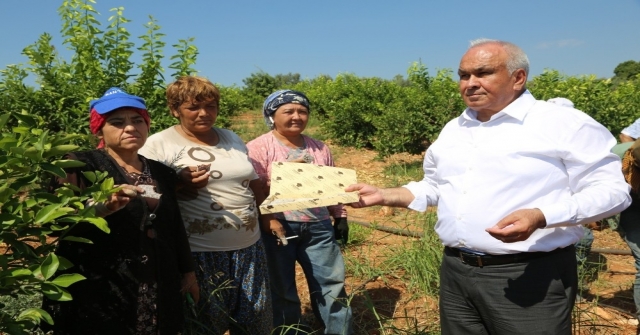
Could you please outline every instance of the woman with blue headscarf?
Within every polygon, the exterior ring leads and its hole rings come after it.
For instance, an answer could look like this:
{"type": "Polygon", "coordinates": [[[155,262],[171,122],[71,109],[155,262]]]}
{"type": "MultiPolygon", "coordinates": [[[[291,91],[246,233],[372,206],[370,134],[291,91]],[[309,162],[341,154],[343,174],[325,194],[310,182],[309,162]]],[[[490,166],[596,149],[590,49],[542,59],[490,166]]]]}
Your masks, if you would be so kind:
{"type": "MultiPolygon", "coordinates": [[[[346,243],[348,235],[346,211],[342,205],[320,207],[261,216],[261,223],[272,285],[271,290],[274,315],[274,326],[279,327],[283,334],[296,334],[301,325],[301,306],[295,284],[295,265],[296,261],[300,264],[304,271],[309,289],[313,311],[325,326],[324,334],[351,334],[351,310],[347,302],[344,286],[345,277],[344,262],[337,240],[346,243]],[[280,237],[298,235],[285,245],[279,244],[280,237]],[[333,227],[331,217],[334,221],[333,227]]],[[[263,184],[263,191],[256,195],[256,199],[259,204],[269,193],[271,167],[274,162],[297,162],[328,166],[334,165],[330,150],[324,143],[302,134],[308,122],[310,111],[309,99],[302,93],[290,90],[281,90],[271,94],[265,101],[263,107],[263,116],[271,131],[251,141],[247,145],[252,163],[263,184]]]]}

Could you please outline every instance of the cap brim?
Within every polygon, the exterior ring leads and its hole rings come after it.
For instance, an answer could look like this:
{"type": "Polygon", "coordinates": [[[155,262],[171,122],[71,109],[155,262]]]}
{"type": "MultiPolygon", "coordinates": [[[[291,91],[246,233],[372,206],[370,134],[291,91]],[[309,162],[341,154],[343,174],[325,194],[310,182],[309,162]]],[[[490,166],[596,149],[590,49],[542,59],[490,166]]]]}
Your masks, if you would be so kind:
{"type": "Polygon", "coordinates": [[[129,107],[143,109],[147,110],[144,103],[138,99],[130,97],[118,97],[111,99],[99,101],[101,100],[96,101],[91,103],[93,109],[95,109],[98,114],[105,114],[117,109],[125,107],[129,107]]]}

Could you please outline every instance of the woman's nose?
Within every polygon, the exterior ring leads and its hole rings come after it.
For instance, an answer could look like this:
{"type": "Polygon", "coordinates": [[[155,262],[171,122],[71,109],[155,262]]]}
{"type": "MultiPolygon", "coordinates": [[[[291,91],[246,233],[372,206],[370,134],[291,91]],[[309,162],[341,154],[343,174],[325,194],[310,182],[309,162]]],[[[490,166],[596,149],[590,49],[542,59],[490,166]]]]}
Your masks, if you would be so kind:
{"type": "Polygon", "coordinates": [[[126,124],[125,122],[124,129],[126,131],[135,131],[136,128],[135,127],[133,123],[129,122],[127,122],[126,124]]]}

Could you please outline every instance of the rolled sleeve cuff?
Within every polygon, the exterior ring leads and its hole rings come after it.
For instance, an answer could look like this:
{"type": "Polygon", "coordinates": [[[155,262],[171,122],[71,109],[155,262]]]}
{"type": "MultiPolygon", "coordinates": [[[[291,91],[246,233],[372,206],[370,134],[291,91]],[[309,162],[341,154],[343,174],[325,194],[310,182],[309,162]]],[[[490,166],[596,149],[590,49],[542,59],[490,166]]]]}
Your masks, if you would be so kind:
{"type": "Polygon", "coordinates": [[[427,195],[424,190],[425,188],[417,182],[410,182],[409,184],[401,186],[411,191],[410,192],[414,195],[414,199],[407,207],[410,209],[422,212],[426,211],[428,204],[427,195]]]}
{"type": "Polygon", "coordinates": [[[545,218],[546,222],[546,228],[550,228],[562,226],[573,225],[577,223],[577,218],[571,216],[570,211],[565,203],[559,202],[561,203],[552,204],[538,207],[542,212],[545,218]]]}

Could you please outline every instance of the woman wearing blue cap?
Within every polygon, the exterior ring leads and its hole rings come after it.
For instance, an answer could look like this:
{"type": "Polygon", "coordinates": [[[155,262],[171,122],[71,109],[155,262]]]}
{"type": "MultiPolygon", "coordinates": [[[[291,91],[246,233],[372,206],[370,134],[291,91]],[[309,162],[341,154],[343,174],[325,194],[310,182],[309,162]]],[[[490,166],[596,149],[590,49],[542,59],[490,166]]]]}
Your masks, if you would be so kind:
{"type": "MultiPolygon", "coordinates": [[[[347,213],[343,205],[336,205],[265,215],[261,219],[272,285],[271,291],[274,311],[274,326],[279,328],[283,334],[300,334],[294,330],[301,324],[301,306],[296,287],[295,270],[296,261],[300,264],[305,274],[310,293],[312,307],[315,314],[325,325],[324,334],[351,334],[351,309],[348,305],[344,286],[345,276],[344,262],[337,239],[346,244],[348,236],[347,213]],[[279,245],[280,237],[297,235],[298,238],[290,239],[286,245],[279,245]]],[[[265,101],[263,107],[263,116],[271,131],[251,141],[247,145],[252,163],[262,182],[262,192],[256,197],[263,200],[269,193],[271,166],[274,162],[297,162],[328,166],[334,165],[330,150],[324,143],[302,134],[308,122],[310,111],[309,101],[303,93],[291,90],[283,90],[272,93],[265,101]]]]}
{"type": "Polygon", "coordinates": [[[82,188],[91,185],[82,172],[89,171],[106,171],[122,189],[103,203],[88,202],[94,206],[97,215],[106,218],[110,232],[106,233],[89,223],[81,222],[71,229],[69,235],[89,239],[92,243],[60,241],[56,253],[75,265],[66,272],[82,274],[86,279],[68,287],[73,300],[60,302],[45,298],[43,306],[52,316],[54,322],[52,326],[43,323],[42,328],[54,330],[55,335],[64,334],[180,334],[184,325],[182,292],[189,292],[198,298],[198,287],[195,281],[195,269],[175,195],[176,173],[162,164],[137,155],[147,139],[150,121],[143,99],[129,94],[118,88],[111,88],[101,98],[90,102],[90,129],[100,139],[99,149],[72,153],[67,156],[85,163],[83,168],[68,169],[66,178],[54,181],[54,188],[67,182],[82,188]]]}

